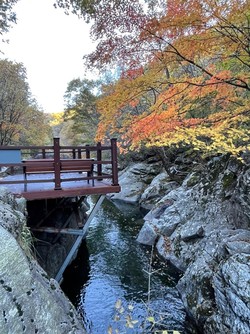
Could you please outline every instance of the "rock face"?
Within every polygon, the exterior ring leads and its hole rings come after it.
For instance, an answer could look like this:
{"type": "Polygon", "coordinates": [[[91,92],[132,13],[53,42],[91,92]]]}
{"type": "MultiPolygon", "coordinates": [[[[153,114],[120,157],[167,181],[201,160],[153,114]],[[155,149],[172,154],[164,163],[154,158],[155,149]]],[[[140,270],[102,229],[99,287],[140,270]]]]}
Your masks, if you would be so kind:
{"type": "Polygon", "coordinates": [[[155,177],[155,176],[159,174],[162,169],[162,164],[158,162],[154,163],[139,163],[133,164],[129,166],[120,173],[119,178],[119,183],[122,188],[122,192],[110,195],[110,198],[117,200],[122,200],[129,203],[138,203],[141,197],[144,190],[151,182],[155,177]]]}
{"type": "Polygon", "coordinates": [[[48,279],[46,274],[38,265],[29,252],[29,234],[25,224],[26,219],[24,214],[25,202],[22,200],[16,200],[2,188],[0,190],[0,241],[1,245],[0,252],[0,298],[1,302],[0,325],[0,333],[35,333],[76,334],[85,333],[74,308],[62,292],[57,282],[52,279],[48,279]]]}
{"type": "Polygon", "coordinates": [[[157,251],[178,269],[184,273],[179,281],[177,287],[181,295],[187,310],[203,333],[208,334],[220,333],[227,334],[250,333],[250,230],[250,168],[242,165],[237,161],[221,157],[211,160],[204,170],[197,170],[187,176],[182,185],[167,193],[145,217],[145,223],[138,237],[138,241],[147,244],[156,244],[157,251]]]}
{"type": "MultiPolygon", "coordinates": [[[[76,239],[76,237],[72,235],[68,235],[36,232],[33,230],[34,239],[33,243],[35,250],[37,260],[41,267],[45,270],[49,277],[56,277],[56,276],[64,261],[67,255],[71,249],[76,239]]],[[[79,224],[85,221],[85,216],[86,208],[83,201],[82,206],[82,210],[77,210],[76,202],[71,197],[61,200],[59,207],[56,199],[47,199],[46,203],[47,209],[50,214],[46,216],[45,225],[57,228],[59,229],[63,227],[66,222],[68,227],[73,229],[78,227],[79,224]]],[[[40,220],[44,218],[44,201],[33,201],[27,203],[27,209],[29,218],[28,222],[29,228],[35,227],[40,220]]]]}

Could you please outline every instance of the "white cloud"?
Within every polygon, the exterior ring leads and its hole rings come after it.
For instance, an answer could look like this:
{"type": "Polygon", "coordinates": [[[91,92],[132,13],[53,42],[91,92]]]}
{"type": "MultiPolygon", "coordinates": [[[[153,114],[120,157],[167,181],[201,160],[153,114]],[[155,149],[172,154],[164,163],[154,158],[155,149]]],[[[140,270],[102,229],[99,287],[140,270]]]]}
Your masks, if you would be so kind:
{"type": "Polygon", "coordinates": [[[53,6],[54,0],[20,0],[14,8],[18,19],[17,23],[5,37],[10,40],[9,44],[3,45],[1,47],[5,54],[2,58],[6,57],[12,60],[23,63],[27,70],[28,80],[32,93],[43,108],[45,112],[57,112],[63,110],[63,98],[68,82],[74,78],[84,76],[83,55],[93,51],[94,46],[89,37],[89,26],[74,15],[65,15],[62,9],[55,9],[53,6]]]}

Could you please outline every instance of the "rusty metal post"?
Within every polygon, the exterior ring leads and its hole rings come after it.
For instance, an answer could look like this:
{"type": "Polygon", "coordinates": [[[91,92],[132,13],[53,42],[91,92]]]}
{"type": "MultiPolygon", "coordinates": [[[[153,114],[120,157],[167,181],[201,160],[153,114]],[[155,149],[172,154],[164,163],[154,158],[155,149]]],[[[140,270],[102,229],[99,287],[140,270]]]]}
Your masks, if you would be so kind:
{"type": "Polygon", "coordinates": [[[117,140],[116,138],[112,138],[111,141],[111,152],[112,170],[112,185],[119,185],[118,180],[118,169],[117,152],[117,140]]]}
{"type": "MultiPolygon", "coordinates": [[[[98,142],[97,145],[97,164],[98,162],[97,167],[97,174],[98,176],[102,176],[102,163],[101,165],[102,157],[102,151],[101,142],[98,142]]],[[[103,180],[102,178],[98,178],[99,181],[103,180]]]]}
{"type": "Polygon", "coordinates": [[[58,138],[54,138],[54,167],[55,185],[55,190],[61,190],[61,185],[60,170],[61,166],[60,165],[60,139],[58,138]]]}

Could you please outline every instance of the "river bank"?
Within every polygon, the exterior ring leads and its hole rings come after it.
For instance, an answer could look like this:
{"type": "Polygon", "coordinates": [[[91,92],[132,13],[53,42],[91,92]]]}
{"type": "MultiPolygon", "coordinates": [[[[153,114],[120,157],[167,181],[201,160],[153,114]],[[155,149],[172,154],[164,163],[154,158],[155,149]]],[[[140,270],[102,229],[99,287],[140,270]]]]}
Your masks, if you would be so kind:
{"type": "MultiPolygon", "coordinates": [[[[122,198],[126,201],[136,203],[151,210],[144,218],[145,222],[140,232],[137,240],[144,244],[151,245],[155,244],[158,251],[164,259],[174,265],[182,274],[177,286],[187,311],[194,321],[203,334],[227,333],[226,334],[250,333],[250,310],[249,306],[250,292],[249,278],[250,274],[249,261],[250,257],[249,236],[250,199],[249,195],[250,185],[250,168],[236,160],[221,156],[214,158],[205,165],[194,164],[182,182],[173,181],[159,163],[134,163],[121,172],[120,182],[123,192],[112,196],[113,199],[122,198]]],[[[178,174],[178,165],[175,165],[176,170],[178,174]]]]}
{"type": "Polygon", "coordinates": [[[48,278],[47,274],[38,264],[31,251],[31,236],[26,224],[26,203],[24,199],[17,199],[1,187],[0,190],[0,240],[1,244],[0,253],[0,296],[1,302],[0,323],[0,333],[7,334],[27,333],[60,334],[84,334],[85,332],[75,309],[63,293],[59,285],[54,279],[48,278]]]}
{"type": "Polygon", "coordinates": [[[178,273],[161,260],[151,247],[142,245],[137,242],[136,238],[143,224],[142,213],[137,206],[132,205],[119,201],[112,202],[105,200],[102,206],[93,220],[85,242],[76,259],[66,271],[62,287],[65,292],[73,301],[83,318],[83,322],[87,332],[93,334],[113,333],[140,334],[151,333],[158,330],[176,330],[183,334],[194,333],[188,320],[184,306],[175,287],[179,277],[178,273]],[[155,323],[148,321],[151,316],[155,323]],[[76,276],[82,278],[77,281],[76,276]]]}
{"type": "MultiPolygon", "coordinates": [[[[172,180],[159,161],[151,160],[147,162],[133,163],[122,171],[120,178],[122,193],[113,195],[112,199],[135,204],[149,211],[144,218],[144,224],[136,238],[139,243],[155,247],[160,255],[167,263],[171,263],[179,272],[181,277],[176,285],[186,311],[196,324],[201,333],[208,334],[240,334],[250,333],[250,311],[249,307],[250,293],[249,279],[250,273],[249,261],[250,257],[249,239],[250,201],[249,195],[250,185],[250,167],[236,160],[221,156],[212,159],[205,165],[187,162],[191,167],[188,172],[182,173],[182,178],[172,180]]],[[[15,199],[2,188],[0,197],[1,205],[1,236],[3,244],[1,258],[1,296],[4,307],[1,322],[1,332],[8,333],[9,328],[14,333],[34,331],[48,333],[56,328],[58,334],[65,333],[84,333],[76,311],[62,293],[57,283],[53,279],[48,279],[46,274],[28,254],[27,243],[23,242],[29,235],[25,223],[25,215],[26,205],[24,201],[15,199]]],[[[173,169],[178,175],[180,165],[176,164],[173,169]]]]}

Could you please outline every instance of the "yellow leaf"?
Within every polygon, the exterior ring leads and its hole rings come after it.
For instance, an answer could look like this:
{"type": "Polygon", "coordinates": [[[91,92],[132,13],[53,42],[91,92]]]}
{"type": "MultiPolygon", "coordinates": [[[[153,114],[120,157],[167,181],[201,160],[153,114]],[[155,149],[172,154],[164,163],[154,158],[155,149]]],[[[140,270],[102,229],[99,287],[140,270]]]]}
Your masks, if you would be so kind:
{"type": "Polygon", "coordinates": [[[134,328],[131,317],[129,316],[130,315],[126,316],[126,327],[130,328],[134,328]]]}
{"type": "Polygon", "coordinates": [[[118,310],[121,315],[125,310],[122,306],[121,306],[119,310],[118,310]]]}
{"type": "Polygon", "coordinates": [[[146,319],[150,322],[155,323],[155,321],[154,317],[149,317],[146,319]]]}
{"type": "Polygon", "coordinates": [[[115,307],[117,310],[121,308],[122,303],[120,299],[118,299],[115,304],[115,307]]]}
{"type": "Polygon", "coordinates": [[[132,311],[134,307],[132,306],[134,305],[128,305],[128,310],[131,311],[132,311]]]}
{"type": "Polygon", "coordinates": [[[130,322],[126,322],[126,327],[133,329],[134,327],[132,323],[130,322]]]}

